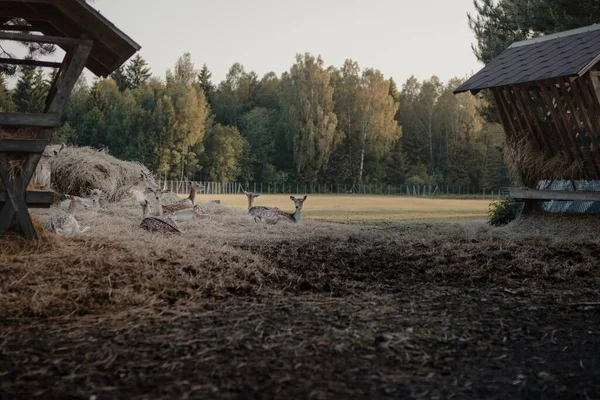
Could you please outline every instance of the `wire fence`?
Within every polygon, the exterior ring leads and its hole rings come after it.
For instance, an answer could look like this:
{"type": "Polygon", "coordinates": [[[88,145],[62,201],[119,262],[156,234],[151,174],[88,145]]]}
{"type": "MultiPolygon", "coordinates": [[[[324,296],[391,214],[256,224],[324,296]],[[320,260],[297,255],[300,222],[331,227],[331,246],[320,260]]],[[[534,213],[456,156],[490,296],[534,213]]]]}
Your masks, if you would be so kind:
{"type": "Polygon", "coordinates": [[[189,194],[193,183],[198,186],[197,193],[202,194],[242,194],[243,190],[264,194],[312,194],[335,195],[375,195],[398,196],[429,197],[472,197],[488,199],[498,199],[507,195],[509,188],[502,188],[494,190],[488,190],[468,185],[402,185],[398,186],[377,184],[318,184],[312,185],[281,183],[282,184],[252,182],[248,183],[230,182],[199,182],[166,180],[159,182],[160,187],[165,187],[175,193],[180,194],[189,194]]]}

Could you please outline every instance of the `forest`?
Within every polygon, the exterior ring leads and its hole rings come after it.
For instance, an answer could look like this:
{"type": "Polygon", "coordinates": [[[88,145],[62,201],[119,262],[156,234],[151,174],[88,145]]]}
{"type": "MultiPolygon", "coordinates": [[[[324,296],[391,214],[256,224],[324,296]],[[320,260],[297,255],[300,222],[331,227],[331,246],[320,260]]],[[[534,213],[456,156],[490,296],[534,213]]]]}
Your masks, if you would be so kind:
{"type": "MultiPolygon", "coordinates": [[[[464,94],[456,96],[451,92],[463,81],[455,78],[443,83],[437,76],[421,81],[412,76],[399,85],[376,69],[359,65],[356,60],[348,60],[341,66],[327,66],[322,58],[308,53],[297,55],[291,69],[280,74],[270,72],[261,77],[237,63],[231,66],[225,80],[213,83],[209,67],[194,64],[191,54],[185,53],[163,77],[155,74],[140,53],[107,78],[87,82],[82,78],[73,93],[54,138],[55,142],[106,149],[119,159],[141,161],[163,178],[188,180],[315,184],[320,183],[356,184],[360,183],[389,184],[467,185],[493,191],[508,185],[503,155],[504,134],[493,109],[493,104],[485,93],[475,96],[464,94]]],[[[514,41],[585,24],[596,16],[581,12],[586,6],[569,7],[565,2],[475,0],[477,15],[467,17],[478,43],[472,48],[479,60],[486,63],[514,41]]],[[[16,73],[18,80],[14,88],[9,89],[4,74],[0,73],[0,111],[40,112],[52,77],[38,69],[22,67],[16,73]]]]}

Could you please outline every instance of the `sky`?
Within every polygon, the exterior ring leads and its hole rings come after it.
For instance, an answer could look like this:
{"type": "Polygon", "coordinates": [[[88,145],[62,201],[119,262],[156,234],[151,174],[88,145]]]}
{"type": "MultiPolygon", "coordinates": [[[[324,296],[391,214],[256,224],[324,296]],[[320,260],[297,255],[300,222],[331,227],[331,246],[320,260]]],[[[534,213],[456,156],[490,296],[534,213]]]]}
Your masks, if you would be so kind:
{"type": "Polygon", "coordinates": [[[349,57],[363,66],[377,68],[387,77],[392,76],[399,85],[412,75],[424,80],[435,74],[445,82],[453,77],[468,77],[482,67],[473,54],[471,45],[476,40],[468,27],[466,13],[474,11],[472,0],[214,0],[95,0],[91,5],[142,46],[140,53],[148,62],[154,74],[164,77],[166,70],[173,67],[178,57],[189,51],[198,69],[205,62],[213,74],[213,82],[222,81],[233,62],[240,62],[247,71],[253,70],[260,76],[272,70],[279,75],[291,67],[297,53],[309,52],[315,55],[321,55],[327,65],[340,66],[349,57]]]}
{"type": "MultiPolygon", "coordinates": [[[[205,62],[213,75],[213,83],[222,81],[233,63],[240,62],[247,71],[254,70],[260,77],[271,70],[280,75],[292,66],[296,54],[308,52],[322,57],[326,65],[341,66],[348,57],[358,62],[360,66],[379,69],[386,77],[393,77],[399,86],[413,74],[420,80],[436,75],[444,82],[454,77],[468,77],[484,66],[476,60],[471,48],[476,39],[468,27],[466,13],[475,11],[471,0],[198,0],[94,0],[91,5],[142,46],[140,53],[148,62],[154,75],[164,77],[167,69],[173,67],[178,58],[189,51],[198,69],[205,62]]],[[[88,81],[94,76],[86,70],[88,81]]]]}

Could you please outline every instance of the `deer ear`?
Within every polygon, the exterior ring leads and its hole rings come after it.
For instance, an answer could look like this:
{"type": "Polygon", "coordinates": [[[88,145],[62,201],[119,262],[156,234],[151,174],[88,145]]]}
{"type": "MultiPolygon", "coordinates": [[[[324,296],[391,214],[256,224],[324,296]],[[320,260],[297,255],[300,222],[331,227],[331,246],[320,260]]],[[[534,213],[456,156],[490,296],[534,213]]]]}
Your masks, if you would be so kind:
{"type": "Polygon", "coordinates": [[[290,198],[292,201],[296,201],[296,198],[294,196],[290,196],[290,198]]]}
{"type": "Polygon", "coordinates": [[[306,200],[307,196],[306,194],[303,198],[303,201],[306,200]]]}
{"type": "Polygon", "coordinates": [[[254,197],[258,197],[261,195],[259,194],[254,194],[254,197]]]}

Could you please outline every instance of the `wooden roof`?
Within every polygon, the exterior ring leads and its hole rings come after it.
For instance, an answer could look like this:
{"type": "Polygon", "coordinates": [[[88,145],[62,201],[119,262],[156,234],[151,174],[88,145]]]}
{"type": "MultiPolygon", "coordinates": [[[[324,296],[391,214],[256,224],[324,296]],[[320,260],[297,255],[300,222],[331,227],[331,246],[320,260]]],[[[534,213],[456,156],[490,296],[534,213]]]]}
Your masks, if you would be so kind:
{"type": "Polygon", "coordinates": [[[454,91],[455,94],[467,91],[475,93],[483,89],[571,76],[582,76],[600,60],[600,25],[590,26],[514,43],[498,56],[454,91]]]}
{"type": "MultiPolygon", "coordinates": [[[[93,40],[93,47],[90,55],[85,65],[95,75],[105,77],[118,68],[142,47],[138,44],[83,0],[0,0],[0,23],[4,24],[15,18],[21,18],[27,21],[32,27],[28,30],[40,32],[46,35],[74,38],[85,38],[93,40]]],[[[0,30],[13,30],[5,25],[0,30]]]]}

